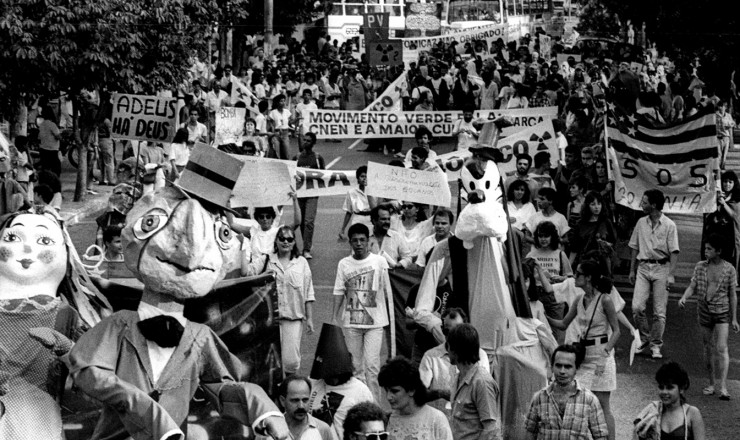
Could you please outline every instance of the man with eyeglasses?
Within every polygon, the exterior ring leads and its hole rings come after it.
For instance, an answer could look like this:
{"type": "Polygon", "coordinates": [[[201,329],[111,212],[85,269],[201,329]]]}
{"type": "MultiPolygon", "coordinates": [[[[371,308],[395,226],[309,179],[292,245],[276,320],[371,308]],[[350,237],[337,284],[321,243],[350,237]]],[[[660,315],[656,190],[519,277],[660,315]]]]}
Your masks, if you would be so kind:
{"type": "Polygon", "coordinates": [[[344,435],[343,440],[389,440],[389,435],[385,428],[385,421],[386,417],[382,409],[374,403],[370,402],[363,402],[356,405],[350,409],[344,422],[344,435]]]}

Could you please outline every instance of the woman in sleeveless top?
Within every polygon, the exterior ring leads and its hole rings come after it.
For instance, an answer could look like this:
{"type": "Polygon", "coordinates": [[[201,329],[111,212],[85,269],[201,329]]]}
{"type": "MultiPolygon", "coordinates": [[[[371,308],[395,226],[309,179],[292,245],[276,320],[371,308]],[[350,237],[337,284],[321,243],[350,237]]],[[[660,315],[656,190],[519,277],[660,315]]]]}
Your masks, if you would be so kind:
{"type": "MultiPolygon", "coordinates": [[[[609,430],[609,440],[615,440],[615,420],[610,408],[610,393],[616,389],[616,366],[614,358],[614,348],[620,336],[617,313],[613,300],[609,294],[612,287],[612,280],[602,275],[605,271],[596,261],[585,261],[576,268],[575,277],[576,287],[580,287],[584,293],[578,297],[563,320],[548,319],[552,327],[564,330],[571,325],[577,326],[581,344],[585,349],[585,358],[575,377],[581,385],[594,393],[602,406],[609,430]]],[[[566,343],[579,342],[566,340],[566,343]]]]}
{"type": "Polygon", "coordinates": [[[706,436],[704,422],[699,409],[686,403],[685,393],[689,386],[689,377],[685,370],[676,362],[668,362],[661,366],[656,373],[660,400],[652,402],[643,409],[635,420],[634,439],[663,440],[705,440],[706,436]]]}

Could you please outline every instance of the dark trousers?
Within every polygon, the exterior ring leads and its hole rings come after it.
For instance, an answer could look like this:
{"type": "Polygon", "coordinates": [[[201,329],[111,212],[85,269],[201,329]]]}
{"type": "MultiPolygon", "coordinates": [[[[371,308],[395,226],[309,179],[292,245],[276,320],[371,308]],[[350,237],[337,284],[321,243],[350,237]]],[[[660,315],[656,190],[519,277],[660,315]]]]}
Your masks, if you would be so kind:
{"type": "Polygon", "coordinates": [[[39,149],[40,157],[40,162],[42,169],[49,171],[55,174],[60,178],[61,172],[61,162],[58,150],[49,150],[39,149]]]}
{"type": "Polygon", "coordinates": [[[303,238],[303,251],[311,251],[314,232],[314,227],[318,203],[318,197],[308,197],[306,198],[299,198],[298,201],[299,207],[301,212],[302,220],[300,227],[300,231],[303,238]]]}

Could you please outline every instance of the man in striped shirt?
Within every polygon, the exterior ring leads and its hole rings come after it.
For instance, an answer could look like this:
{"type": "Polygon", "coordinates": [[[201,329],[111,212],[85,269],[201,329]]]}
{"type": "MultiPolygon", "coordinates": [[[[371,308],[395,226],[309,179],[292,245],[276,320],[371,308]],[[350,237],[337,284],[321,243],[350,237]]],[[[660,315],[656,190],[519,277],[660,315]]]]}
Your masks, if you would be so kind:
{"type": "Polygon", "coordinates": [[[532,400],[529,413],[525,422],[529,440],[567,440],[579,438],[591,438],[595,440],[603,440],[608,438],[608,429],[603,411],[596,396],[590,391],[580,386],[575,379],[576,372],[584,358],[585,353],[571,344],[559,346],[553,353],[551,360],[555,381],[535,394],[532,400]]]}

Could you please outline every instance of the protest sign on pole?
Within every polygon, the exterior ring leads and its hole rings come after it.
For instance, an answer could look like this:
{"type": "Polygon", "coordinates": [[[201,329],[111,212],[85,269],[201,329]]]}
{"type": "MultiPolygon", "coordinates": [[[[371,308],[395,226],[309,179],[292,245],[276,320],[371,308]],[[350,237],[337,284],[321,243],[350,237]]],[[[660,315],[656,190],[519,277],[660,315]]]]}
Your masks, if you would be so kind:
{"type": "Polygon", "coordinates": [[[378,41],[387,40],[389,39],[390,12],[374,12],[372,13],[368,13],[362,14],[364,23],[363,22],[364,37],[367,51],[368,45],[378,41]]]}
{"type": "MultiPolygon", "coordinates": [[[[315,133],[318,139],[334,138],[339,139],[355,139],[376,136],[386,138],[413,138],[417,128],[423,125],[430,129],[434,136],[451,136],[456,121],[462,118],[462,111],[395,112],[378,112],[311,109],[303,111],[303,126],[305,130],[315,133]]],[[[483,122],[493,120],[500,116],[509,116],[515,126],[503,130],[504,135],[508,135],[524,127],[531,127],[545,120],[554,118],[557,114],[557,107],[540,107],[536,108],[503,110],[477,110],[473,117],[483,122]]]]}
{"type": "Polygon", "coordinates": [[[365,46],[366,47],[369,64],[373,66],[392,66],[403,65],[402,48],[402,44],[396,40],[379,40],[365,46]]]}
{"type": "Polygon", "coordinates": [[[112,138],[116,139],[137,140],[156,142],[172,142],[177,128],[177,98],[168,98],[151,96],[113,93],[112,138]]]}
{"type": "Polygon", "coordinates": [[[215,138],[214,143],[216,146],[233,143],[240,146],[244,132],[246,109],[234,107],[222,107],[216,112],[215,131],[215,138]]]}
{"type": "MultiPolygon", "coordinates": [[[[527,153],[531,158],[541,151],[546,151],[550,153],[550,163],[551,167],[557,166],[558,156],[557,142],[555,136],[552,121],[549,119],[530,128],[522,129],[515,133],[500,139],[495,147],[503,153],[502,161],[497,164],[502,177],[513,175],[516,170],[516,156],[527,153]]],[[[449,182],[457,180],[465,160],[471,155],[467,149],[438,155],[435,161],[446,174],[449,182]]]]}
{"type": "Polygon", "coordinates": [[[245,160],[244,165],[232,193],[231,206],[238,207],[251,206],[255,207],[270,206],[281,206],[291,204],[292,200],[289,194],[295,186],[294,180],[286,164],[275,161],[261,161],[245,160]]]}
{"type": "Polygon", "coordinates": [[[368,183],[365,191],[367,195],[392,199],[432,205],[449,207],[451,202],[451,195],[446,175],[438,170],[432,171],[418,170],[386,165],[373,162],[368,162],[368,183]]]}
{"type": "Polygon", "coordinates": [[[716,211],[716,177],[719,173],[719,153],[714,113],[700,114],[691,117],[679,124],[665,128],[655,128],[644,125],[644,121],[633,115],[622,114],[613,104],[609,104],[606,133],[608,158],[615,185],[615,199],[617,203],[638,211],[644,192],[649,189],[660,189],[665,197],[664,213],[698,214],[716,211]]]}

